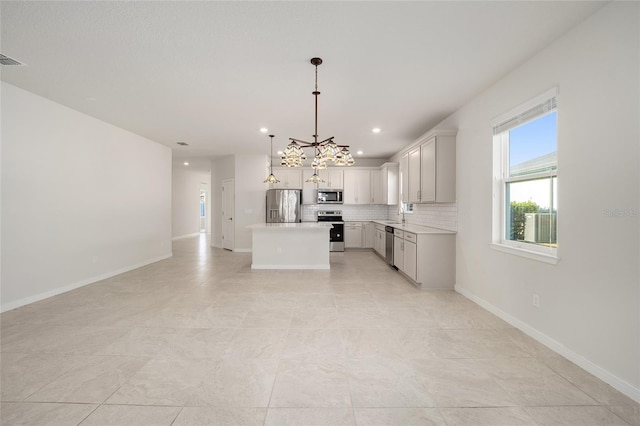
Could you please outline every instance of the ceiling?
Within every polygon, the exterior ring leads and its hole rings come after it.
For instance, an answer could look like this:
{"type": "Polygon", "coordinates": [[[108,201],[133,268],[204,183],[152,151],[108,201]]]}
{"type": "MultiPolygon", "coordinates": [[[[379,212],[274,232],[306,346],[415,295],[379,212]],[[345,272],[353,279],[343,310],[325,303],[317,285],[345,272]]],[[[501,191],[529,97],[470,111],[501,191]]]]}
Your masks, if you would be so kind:
{"type": "Polygon", "coordinates": [[[325,61],[318,69],[320,140],[334,135],[338,143],[350,145],[353,153],[361,149],[365,158],[388,158],[603,5],[594,1],[412,2],[291,2],[287,1],[229,2],[146,1],[136,2],[44,2],[2,1],[1,6],[1,53],[23,62],[26,66],[2,66],[2,80],[173,148],[173,158],[213,157],[231,154],[268,153],[268,137],[258,131],[265,126],[274,134],[274,149],[282,149],[291,137],[312,141],[314,121],[314,68],[308,61],[316,55],[325,61]],[[177,146],[178,140],[190,143],[188,147],[177,146]],[[383,130],[373,135],[374,126],[383,130]]]}

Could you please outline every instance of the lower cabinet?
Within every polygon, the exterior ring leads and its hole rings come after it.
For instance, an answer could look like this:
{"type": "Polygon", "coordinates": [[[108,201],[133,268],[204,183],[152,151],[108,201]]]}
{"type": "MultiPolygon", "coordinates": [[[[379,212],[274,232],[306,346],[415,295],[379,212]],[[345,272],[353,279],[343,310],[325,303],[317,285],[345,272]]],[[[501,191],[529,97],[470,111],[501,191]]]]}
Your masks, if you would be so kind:
{"type": "Polygon", "coordinates": [[[374,248],[375,242],[375,224],[371,222],[363,222],[362,226],[363,234],[363,248],[374,248]]]}
{"type": "Polygon", "coordinates": [[[374,249],[378,254],[384,258],[386,255],[386,235],[385,230],[383,225],[375,225],[375,232],[374,249]]]}
{"type": "Polygon", "coordinates": [[[404,271],[404,253],[403,244],[404,240],[401,234],[401,230],[398,234],[397,230],[394,236],[394,249],[393,253],[394,257],[394,264],[400,271],[404,271]]]}
{"type": "Polygon", "coordinates": [[[363,248],[363,239],[362,222],[345,222],[344,228],[344,232],[345,248],[363,248]]]}
{"type": "Polygon", "coordinates": [[[405,239],[403,244],[404,258],[404,267],[403,272],[410,278],[415,281],[417,281],[417,244],[406,239],[405,239]]]}
{"type": "Polygon", "coordinates": [[[394,265],[405,275],[423,288],[436,289],[453,289],[455,282],[455,234],[416,234],[396,229],[394,235],[394,265]]]}
{"type": "Polygon", "coordinates": [[[395,230],[394,235],[394,265],[401,271],[414,281],[417,281],[417,247],[416,243],[418,235],[404,231],[395,230]]]}

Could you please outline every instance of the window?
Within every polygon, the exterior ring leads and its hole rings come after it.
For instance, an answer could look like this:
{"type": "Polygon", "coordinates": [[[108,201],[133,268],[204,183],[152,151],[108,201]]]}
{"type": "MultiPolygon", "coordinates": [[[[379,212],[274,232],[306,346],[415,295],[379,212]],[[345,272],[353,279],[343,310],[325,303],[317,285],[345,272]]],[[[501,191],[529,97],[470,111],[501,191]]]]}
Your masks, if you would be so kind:
{"type": "Polygon", "coordinates": [[[493,124],[494,136],[494,220],[493,239],[494,247],[506,251],[554,263],[557,258],[557,222],[558,208],[557,185],[558,174],[557,159],[557,89],[553,89],[495,120],[493,124]]]}

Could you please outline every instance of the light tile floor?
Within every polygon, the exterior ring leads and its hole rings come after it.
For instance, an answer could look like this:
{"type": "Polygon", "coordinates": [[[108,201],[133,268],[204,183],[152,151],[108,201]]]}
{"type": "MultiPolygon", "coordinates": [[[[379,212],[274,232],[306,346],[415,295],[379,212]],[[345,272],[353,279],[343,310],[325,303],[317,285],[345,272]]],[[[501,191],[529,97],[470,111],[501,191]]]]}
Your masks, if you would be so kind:
{"type": "Polygon", "coordinates": [[[640,425],[640,405],[453,291],[419,291],[371,252],[332,253],[332,271],[251,271],[250,255],[211,249],[203,238],[190,238],[174,242],[174,257],[1,315],[1,424],[6,425],[326,425],[640,425]]]}

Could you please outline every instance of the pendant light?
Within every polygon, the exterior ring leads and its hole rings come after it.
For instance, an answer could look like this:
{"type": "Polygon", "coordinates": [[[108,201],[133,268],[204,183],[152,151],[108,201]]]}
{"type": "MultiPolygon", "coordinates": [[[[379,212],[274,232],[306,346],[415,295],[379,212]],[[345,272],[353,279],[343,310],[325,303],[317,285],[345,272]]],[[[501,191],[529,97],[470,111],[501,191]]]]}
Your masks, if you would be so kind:
{"type": "Polygon", "coordinates": [[[274,184],[280,182],[273,174],[272,170],[273,166],[273,139],[274,135],[269,135],[270,141],[270,172],[269,176],[262,182],[267,183],[274,184]]]}

